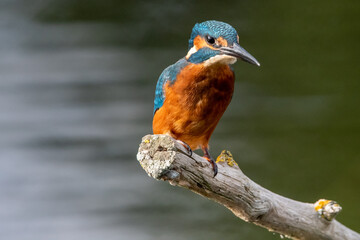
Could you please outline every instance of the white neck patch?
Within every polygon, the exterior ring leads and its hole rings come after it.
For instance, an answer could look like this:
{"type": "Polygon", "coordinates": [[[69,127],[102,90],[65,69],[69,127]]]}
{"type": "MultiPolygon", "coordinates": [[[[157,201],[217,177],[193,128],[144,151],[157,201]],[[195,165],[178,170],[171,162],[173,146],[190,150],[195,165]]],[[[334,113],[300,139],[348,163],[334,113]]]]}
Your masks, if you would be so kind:
{"type": "Polygon", "coordinates": [[[193,54],[197,52],[197,49],[194,45],[188,52],[185,58],[188,60],[191,56],[193,54]]]}
{"type": "Polygon", "coordinates": [[[237,60],[237,58],[232,56],[226,55],[217,55],[215,56],[210,58],[204,62],[204,66],[207,67],[212,65],[216,63],[221,64],[234,64],[237,60]]]}

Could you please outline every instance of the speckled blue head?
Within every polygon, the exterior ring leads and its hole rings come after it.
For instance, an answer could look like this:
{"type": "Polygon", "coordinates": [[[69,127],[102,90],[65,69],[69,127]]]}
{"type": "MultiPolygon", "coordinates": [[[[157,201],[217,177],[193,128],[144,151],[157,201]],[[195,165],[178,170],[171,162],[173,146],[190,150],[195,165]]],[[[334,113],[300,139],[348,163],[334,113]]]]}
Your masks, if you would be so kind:
{"type": "Polygon", "coordinates": [[[191,35],[189,41],[189,49],[193,48],[194,43],[194,39],[199,35],[203,37],[207,36],[208,35],[216,39],[220,37],[221,37],[228,41],[229,45],[231,45],[234,43],[238,42],[238,35],[235,29],[230,25],[226,23],[218,21],[212,20],[208,21],[207,21],[200,23],[198,23],[193,27],[191,35]]]}
{"type": "Polygon", "coordinates": [[[196,64],[202,63],[209,65],[216,63],[231,64],[235,63],[237,58],[241,59],[245,61],[259,66],[260,65],[255,58],[239,45],[239,38],[236,30],[231,25],[219,21],[211,20],[195,24],[192,31],[189,41],[189,48],[188,53],[185,58],[189,62],[196,64]]]}

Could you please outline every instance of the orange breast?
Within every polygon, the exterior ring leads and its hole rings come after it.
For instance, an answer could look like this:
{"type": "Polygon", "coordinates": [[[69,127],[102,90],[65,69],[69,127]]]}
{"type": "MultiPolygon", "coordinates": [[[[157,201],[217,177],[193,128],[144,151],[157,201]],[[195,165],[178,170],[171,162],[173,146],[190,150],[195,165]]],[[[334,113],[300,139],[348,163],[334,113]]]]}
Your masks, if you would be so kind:
{"type": "Polygon", "coordinates": [[[175,138],[186,142],[192,149],[196,149],[200,147],[208,147],[210,137],[216,126],[231,100],[234,88],[234,74],[228,65],[213,65],[207,68],[200,64],[190,64],[179,73],[175,82],[171,85],[168,83],[165,87],[165,100],[163,106],[155,113],[153,121],[153,128],[154,134],[169,134],[175,138]]]}

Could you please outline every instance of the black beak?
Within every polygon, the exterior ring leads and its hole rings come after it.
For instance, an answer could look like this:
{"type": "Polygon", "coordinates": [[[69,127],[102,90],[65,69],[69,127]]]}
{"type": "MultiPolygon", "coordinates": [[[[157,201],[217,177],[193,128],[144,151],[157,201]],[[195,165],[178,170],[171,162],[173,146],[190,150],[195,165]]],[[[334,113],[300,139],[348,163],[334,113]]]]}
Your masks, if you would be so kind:
{"type": "Polygon", "coordinates": [[[234,43],[232,47],[224,47],[220,48],[220,51],[224,54],[242,59],[244,61],[255,65],[260,66],[260,64],[254,57],[238,44],[236,43],[234,43]]]}

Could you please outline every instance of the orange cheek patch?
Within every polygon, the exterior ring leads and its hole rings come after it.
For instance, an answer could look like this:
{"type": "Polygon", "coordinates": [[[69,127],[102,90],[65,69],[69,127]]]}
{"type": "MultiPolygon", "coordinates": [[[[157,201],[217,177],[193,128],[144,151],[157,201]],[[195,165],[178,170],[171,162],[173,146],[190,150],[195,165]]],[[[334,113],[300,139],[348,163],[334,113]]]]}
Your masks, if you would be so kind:
{"type": "Polygon", "coordinates": [[[228,45],[228,44],[227,40],[221,37],[220,37],[216,40],[218,44],[219,45],[225,47],[229,46],[228,45]]]}
{"type": "Polygon", "coordinates": [[[207,47],[215,50],[216,48],[213,47],[206,42],[205,39],[198,35],[199,36],[195,37],[194,41],[194,45],[196,48],[198,50],[204,47],[207,47]]]}
{"type": "MultiPolygon", "coordinates": [[[[196,48],[198,50],[204,47],[207,47],[211,49],[218,50],[211,45],[207,43],[205,39],[198,35],[194,40],[194,45],[196,48]]],[[[216,45],[226,47],[228,46],[228,44],[227,40],[222,37],[220,37],[216,39],[216,45]]]]}

